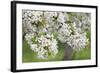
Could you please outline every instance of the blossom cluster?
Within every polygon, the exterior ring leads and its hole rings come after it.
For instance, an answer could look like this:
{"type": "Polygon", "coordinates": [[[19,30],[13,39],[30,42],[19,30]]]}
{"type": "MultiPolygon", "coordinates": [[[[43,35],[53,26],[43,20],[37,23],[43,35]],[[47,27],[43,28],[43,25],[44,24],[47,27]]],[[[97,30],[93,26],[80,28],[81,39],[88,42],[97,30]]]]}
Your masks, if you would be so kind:
{"type": "Polygon", "coordinates": [[[53,57],[55,57],[58,52],[57,46],[57,42],[56,39],[52,38],[55,37],[53,35],[49,35],[49,34],[43,36],[42,34],[41,36],[37,38],[36,37],[34,41],[31,40],[34,39],[34,34],[26,34],[26,36],[25,37],[27,41],[30,46],[31,50],[37,53],[37,57],[43,59],[49,58],[47,57],[50,55],[53,57]]]}
{"type": "Polygon", "coordinates": [[[48,33],[51,32],[49,33],[56,32],[57,36],[57,37],[61,42],[65,43],[67,39],[70,35],[72,31],[71,32],[71,27],[66,23],[67,21],[67,16],[66,18],[67,14],[64,12],[46,12],[46,15],[44,12],[45,15],[47,27],[46,28],[48,31],[48,33]]]}
{"type": "Polygon", "coordinates": [[[23,12],[22,15],[22,20],[23,28],[25,33],[28,32],[34,33],[37,32],[38,28],[37,30],[37,25],[41,22],[43,21],[42,14],[43,16],[43,12],[39,11],[36,11],[26,10],[21,11],[23,12]]]}
{"type": "Polygon", "coordinates": [[[74,26],[78,32],[84,31],[85,30],[89,30],[90,32],[90,26],[91,28],[90,24],[91,26],[91,14],[89,13],[75,12],[68,12],[68,17],[67,21],[74,22],[74,26]]]}
{"type": "Polygon", "coordinates": [[[67,41],[68,45],[70,45],[73,49],[77,51],[77,50],[81,50],[82,48],[86,48],[84,47],[88,44],[85,44],[89,41],[88,40],[86,37],[86,33],[82,33],[82,34],[77,33],[76,35],[71,35],[67,41]]]}
{"type": "Polygon", "coordinates": [[[25,38],[30,46],[30,47],[33,51],[37,53],[37,57],[41,59],[45,59],[48,58],[49,55],[52,55],[52,57],[55,57],[59,51],[58,52],[58,48],[57,44],[58,44],[57,40],[58,40],[63,43],[67,43],[68,45],[72,47],[72,49],[77,50],[79,50],[85,47],[87,42],[87,39],[85,31],[86,29],[90,30],[90,23],[91,25],[90,20],[90,14],[86,13],[82,13],[66,12],[44,11],[27,10],[23,10],[22,12],[22,16],[23,28],[25,34],[26,32],[25,38]]]}

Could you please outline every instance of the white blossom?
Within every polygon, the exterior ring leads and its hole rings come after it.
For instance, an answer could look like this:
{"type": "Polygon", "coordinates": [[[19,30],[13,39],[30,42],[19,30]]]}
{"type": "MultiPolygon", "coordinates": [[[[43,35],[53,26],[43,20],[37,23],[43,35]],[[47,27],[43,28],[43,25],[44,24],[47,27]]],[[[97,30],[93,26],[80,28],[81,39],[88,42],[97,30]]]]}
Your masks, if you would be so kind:
{"type": "Polygon", "coordinates": [[[67,26],[69,25],[64,23],[58,31],[58,36],[57,37],[61,42],[65,43],[67,41],[68,37],[70,37],[71,32],[72,32],[70,28],[70,26],[67,26]]]}
{"type": "Polygon", "coordinates": [[[65,23],[67,20],[67,14],[64,12],[59,12],[59,15],[57,21],[63,23],[65,23]]]}
{"type": "MultiPolygon", "coordinates": [[[[48,24],[53,23],[58,14],[56,13],[58,12],[46,12],[44,13],[44,17],[45,19],[47,24],[48,24]]],[[[53,24],[51,24],[51,25],[52,25],[53,24]]]]}
{"type": "Polygon", "coordinates": [[[78,34],[72,35],[71,35],[67,41],[68,44],[75,50],[79,50],[83,48],[85,48],[87,40],[86,35],[86,33],[80,34],[76,33],[78,34]]]}
{"type": "Polygon", "coordinates": [[[37,42],[37,43],[36,45],[33,41],[32,43],[32,39],[34,35],[32,34],[26,34],[26,36],[25,36],[28,43],[29,44],[32,51],[37,52],[37,57],[42,59],[46,59],[48,57],[48,53],[52,53],[51,54],[54,58],[58,52],[58,48],[57,50],[58,46],[57,48],[57,43],[56,39],[53,38],[53,35],[50,35],[48,34],[44,36],[42,34],[40,37],[36,38],[37,42]],[[30,44],[30,42],[31,42],[31,43],[30,44]]]}

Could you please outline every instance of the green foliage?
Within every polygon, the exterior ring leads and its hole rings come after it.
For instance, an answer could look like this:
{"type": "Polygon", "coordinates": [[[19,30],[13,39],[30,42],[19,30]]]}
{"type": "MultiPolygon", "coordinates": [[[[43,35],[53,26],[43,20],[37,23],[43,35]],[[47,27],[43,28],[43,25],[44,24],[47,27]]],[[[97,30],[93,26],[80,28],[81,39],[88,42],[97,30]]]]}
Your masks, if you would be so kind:
{"type": "Polygon", "coordinates": [[[73,51],[72,60],[81,60],[90,59],[91,57],[91,49],[87,47],[87,48],[82,49],[79,53],[78,51],[73,51]]]}

